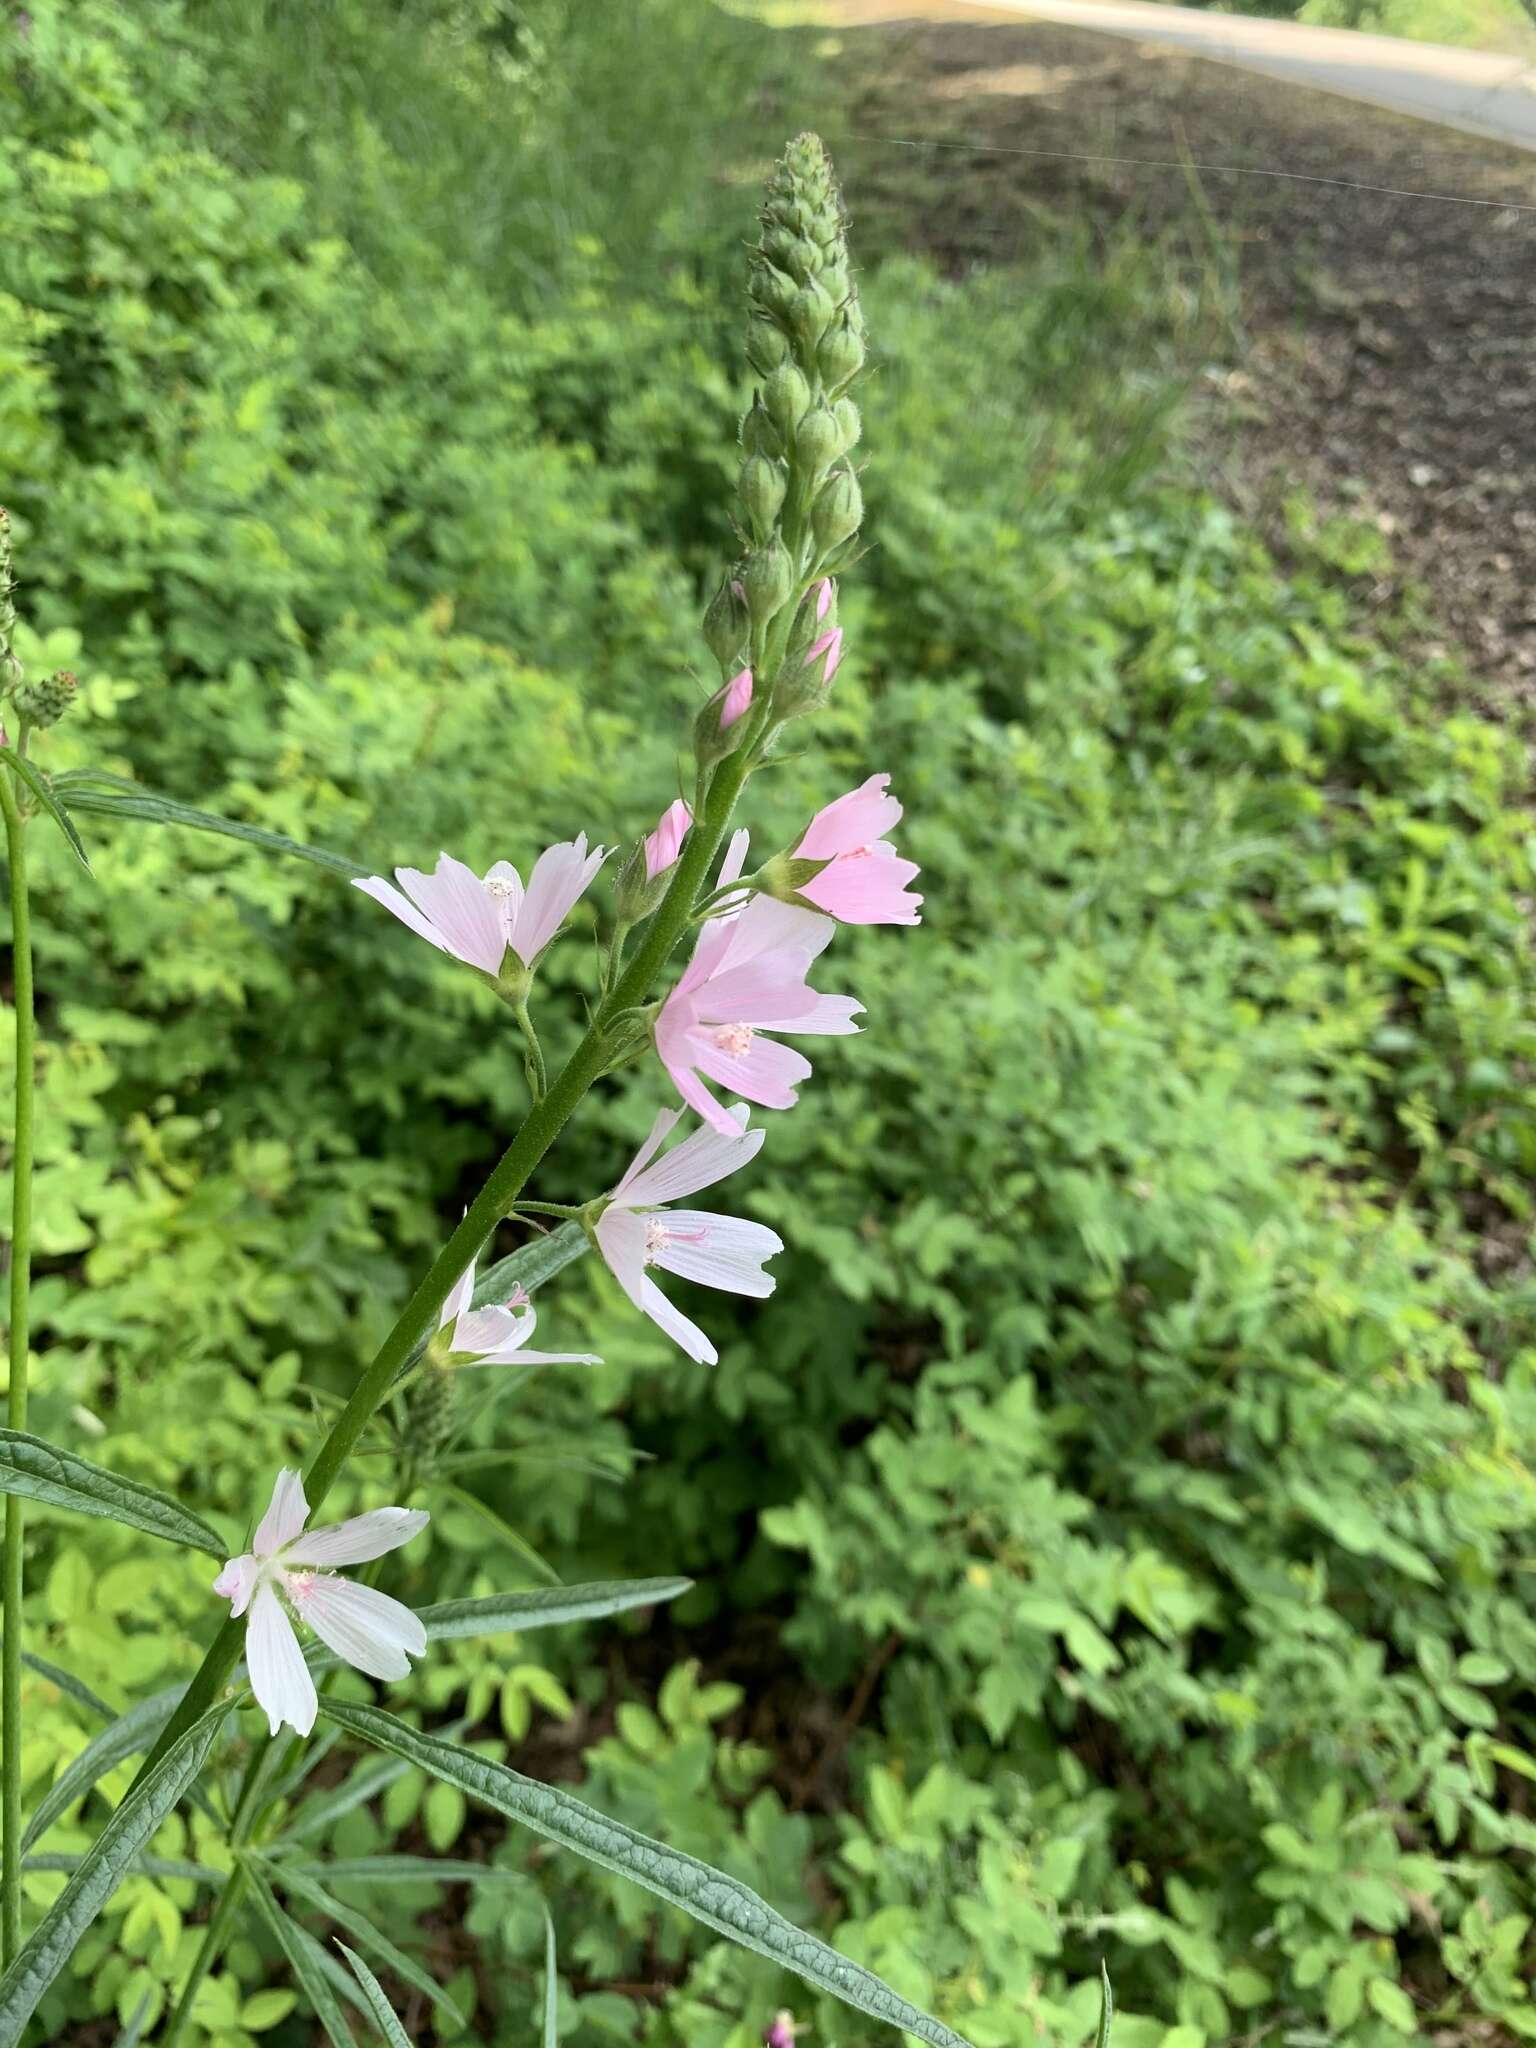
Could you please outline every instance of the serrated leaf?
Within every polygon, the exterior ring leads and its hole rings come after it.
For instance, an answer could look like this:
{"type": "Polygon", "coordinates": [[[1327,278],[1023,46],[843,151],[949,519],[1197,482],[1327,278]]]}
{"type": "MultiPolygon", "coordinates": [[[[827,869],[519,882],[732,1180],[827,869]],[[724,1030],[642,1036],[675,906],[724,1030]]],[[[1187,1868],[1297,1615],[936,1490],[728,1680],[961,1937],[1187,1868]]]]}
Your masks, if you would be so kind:
{"type": "Polygon", "coordinates": [[[0,1491],[95,1517],[109,1519],[158,1538],[200,1550],[223,1561],[229,1554],[228,1545],[207,1523],[161,1492],[98,1466],[68,1450],[23,1433],[0,1428],[0,1491]]]}
{"type": "Polygon", "coordinates": [[[284,1954],[298,1982],[334,2048],[357,2048],[332,1986],[312,1955],[313,1939],[293,1923],[283,1911],[259,1869],[246,1864],[251,1896],[259,1912],[284,1954]]]}
{"type": "Polygon", "coordinates": [[[196,1721],[122,1802],[67,1883],[62,1893],[0,1980],[0,2041],[16,2042],[37,2005],[115,1889],[202,1768],[232,1703],[222,1700],[196,1721]]]}
{"type": "Polygon", "coordinates": [[[443,2010],[460,2029],[467,2023],[457,2007],[425,1969],[375,1930],[367,1917],[335,1900],[312,1875],[297,1866],[263,1862],[262,1869],[367,1947],[371,1947],[402,1981],[409,1984],[443,2010]]]}
{"type": "Polygon", "coordinates": [[[213,814],[162,795],[128,779],[82,769],[57,778],[56,786],[64,788],[75,811],[182,827],[240,840],[272,852],[303,859],[348,878],[366,875],[367,869],[339,854],[300,843],[287,836],[213,814]]]}
{"type": "Polygon", "coordinates": [[[180,1684],[164,1689],[134,1706],[104,1729],[76,1756],[47,1791],[28,1823],[21,1845],[24,1853],[45,1833],[52,1823],[105,1774],[127,1758],[151,1747],[171,1716],[185,1688],[180,1684]]]}
{"type": "Polygon", "coordinates": [[[15,747],[0,748],[0,761],[10,767],[36,798],[61,832],[74,855],[87,873],[91,873],[90,863],[77,829],[49,779],[30,759],[17,753],[15,747]]]}
{"type": "Polygon", "coordinates": [[[411,2048],[410,2042],[376,1978],[367,1963],[338,1938],[336,1944],[345,1956],[355,1975],[369,2009],[389,2048],[411,2048]]]}
{"type": "Polygon", "coordinates": [[[436,1736],[423,1734],[381,1710],[322,1699],[321,1710],[359,1737],[414,1764],[484,1804],[603,1867],[628,1878],[714,1929],[870,2016],[917,2036],[935,2048],[969,2048],[962,2036],[915,2007],[874,1974],[787,1921],[740,1881],[602,1814],[558,1787],[543,1785],[436,1736]]]}

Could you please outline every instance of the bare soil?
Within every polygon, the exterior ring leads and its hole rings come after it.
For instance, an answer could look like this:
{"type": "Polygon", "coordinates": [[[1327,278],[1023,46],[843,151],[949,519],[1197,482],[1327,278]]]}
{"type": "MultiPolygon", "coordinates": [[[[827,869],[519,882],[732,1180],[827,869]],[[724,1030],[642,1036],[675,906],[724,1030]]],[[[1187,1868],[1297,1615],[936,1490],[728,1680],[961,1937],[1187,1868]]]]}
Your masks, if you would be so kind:
{"type": "Polygon", "coordinates": [[[1178,229],[1230,267],[1242,343],[1207,380],[1222,402],[1208,413],[1199,444],[1213,484],[1283,541],[1282,501],[1300,486],[1320,507],[1371,521],[1389,539],[1395,567],[1366,596],[1394,607],[1406,582],[1423,588],[1447,652],[1464,652],[1476,700],[1525,723],[1536,698],[1536,155],[1128,39],[1019,19],[958,0],[832,0],[840,62],[850,70],[858,183],[907,240],[955,272],[1019,257],[1065,213],[1108,233],[1133,220],[1149,233],[1178,229]]]}

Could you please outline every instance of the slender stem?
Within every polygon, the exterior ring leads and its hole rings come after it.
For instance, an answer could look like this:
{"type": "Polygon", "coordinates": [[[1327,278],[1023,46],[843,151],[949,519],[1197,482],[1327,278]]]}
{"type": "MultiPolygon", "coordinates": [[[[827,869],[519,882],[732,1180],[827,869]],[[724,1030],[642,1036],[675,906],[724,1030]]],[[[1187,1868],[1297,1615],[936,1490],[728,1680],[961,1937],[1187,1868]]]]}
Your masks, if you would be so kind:
{"type": "Polygon", "coordinates": [[[527,1048],[527,1064],[529,1084],[535,1103],[540,1102],[548,1091],[547,1073],[541,1045],[530,1016],[526,996],[515,1007],[514,1011],[527,1048]]]}
{"type": "MultiPolygon", "coordinates": [[[[582,1041],[527,1119],[411,1297],[331,1429],[304,1477],[311,1512],[318,1510],[358,1439],[438,1314],[449,1291],[513,1203],[587,1091],[603,1072],[609,1059],[608,1025],[613,1018],[644,1001],[655,979],[688,928],[694,902],[725,832],[749,764],[746,747],[717,766],[705,805],[677,863],[670,886],[630,964],[599,1009],[582,1041]]],[[[177,1708],[141,1766],[135,1784],[215,1700],[240,1652],[245,1624],[231,1617],[221,1626],[177,1708]]]]}
{"type": "MultiPolygon", "coordinates": [[[[0,770],[0,807],[4,814],[10,874],[16,1059],[10,1295],[8,1426],[23,1432],[27,1418],[34,1100],[35,1034],[30,917],[24,827],[10,773],[0,770]]],[[[3,1865],[0,1869],[0,1946],[7,1967],[20,1947],[21,1879],[21,1731],[20,1708],[23,1583],[23,1500],[9,1494],[4,1505],[3,1670],[0,1674],[0,1711],[3,1715],[3,1740],[0,1744],[0,1776],[3,1780],[3,1865]]]]}
{"type": "Polygon", "coordinates": [[[227,1877],[213,1914],[206,1926],[189,1975],[162,2037],[161,2048],[173,2048],[182,2034],[198,1991],[232,1931],[247,1887],[247,1871],[243,1862],[237,1862],[227,1877]]]}

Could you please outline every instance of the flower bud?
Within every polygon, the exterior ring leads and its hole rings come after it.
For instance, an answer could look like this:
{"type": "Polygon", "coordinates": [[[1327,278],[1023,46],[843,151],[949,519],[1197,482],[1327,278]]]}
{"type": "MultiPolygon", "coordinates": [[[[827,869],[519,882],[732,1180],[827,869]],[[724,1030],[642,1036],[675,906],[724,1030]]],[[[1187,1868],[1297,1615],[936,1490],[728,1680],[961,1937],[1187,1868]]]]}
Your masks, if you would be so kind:
{"type": "Polygon", "coordinates": [[[790,345],[781,328],[773,321],[760,315],[754,317],[749,324],[746,346],[747,359],[757,374],[766,377],[788,358],[790,345]]]}
{"type": "Polygon", "coordinates": [[[748,609],[754,624],[765,622],[775,616],[789,597],[793,575],[792,563],[782,541],[776,537],[748,556],[742,575],[748,609]]]}
{"type": "Polygon", "coordinates": [[[425,1367],[409,1392],[408,1402],[410,1439],[414,1453],[423,1465],[430,1466],[436,1454],[444,1448],[452,1433],[458,1390],[457,1375],[452,1368],[434,1360],[425,1367]]]}
{"type": "Polygon", "coordinates": [[[830,410],[839,430],[839,453],[846,453],[856,446],[861,437],[862,421],[859,408],[852,400],[845,397],[837,400],[830,410]]]}
{"type": "Polygon", "coordinates": [[[763,387],[762,401],[774,425],[786,436],[792,432],[809,407],[811,394],[807,379],[793,363],[787,361],[771,374],[763,387]]]}
{"type": "Polygon", "coordinates": [[[756,538],[764,541],[772,531],[786,496],[787,479],[783,463],[759,455],[750,457],[743,468],[740,481],[740,494],[756,538]]]}
{"type": "Polygon", "coordinates": [[[831,465],[842,451],[842,435],[832,411],[824,405],[819,405],[804,415],[795,433],[794,445],[797,464],[817,476],[831,465]]]}
{"type": "Polygon", "coordinates": [[[818,496],[812,512],[812,528],[818,545],[825,554],[858,531],[863,510],[862,494],[857,480],[851,469],[843,468],[830,477],[818,496]]]}
{"type": "Polygon", "coordinates": [[[817,348],[817,366],[826,385],[835,390],[849,382],[863,366],[866,354],[863,342],[853,322],[846,312],[823,334],[817,348]]]}
{"type": "Polygon", "coordinates": [[[753,702],[754,682],[751,668],[743,668],[706,702],[695,721],[694,737],[696,757],[701,767],[707,767],[735,752],[745,739],[751,726],[746,716],[753,702]]]}
{"type": "Polygon", "coordinates": [[[704,616],[703,632],[706,643],[724,672],[730,670],[739,664],[748,642],[749,618],[740,583],[727,577],[721,583],[704,616]]]}
{"type": "Polygon", "coordinates": [[[679,798],[664,812],[655,829],[632,849],[619,873],[616,886],[616,915],[622,924],[632,924],[653,911],[666,893],[670,871],[677,861],[683,841],[694,822],[688,805],[679,798]]]}
{"type": "Polygon", "coordinates": [[[36,680],[22,679],[18,666],[17,677],[12,686],[12,697],[19,714],[39,728],[51,727],[66,714],[75,700],[78,684],[73,671],[60,670],[45,678],[36,680]]]}
{"type": "Polygon", "coordinates": [[[836,302],[813,276],[796,295],[786,314],[792,331],[806,350],[812,352],[835,318],[836,302]]]}
{"type": "Polygon", "coordinates": [[[759,397],[743,417],[740,438],[744,453],[748,456],[759,454],[775,458],[784,452],[784,438],[775,426],[759,397]]]}
{"type": "Polygon", "coordinates": [[[794,277],[767,260],[760,260],[754,265],[749,278],[749,296],[762,313],[786,319],[798,295],[800,288],[794,277]]]}

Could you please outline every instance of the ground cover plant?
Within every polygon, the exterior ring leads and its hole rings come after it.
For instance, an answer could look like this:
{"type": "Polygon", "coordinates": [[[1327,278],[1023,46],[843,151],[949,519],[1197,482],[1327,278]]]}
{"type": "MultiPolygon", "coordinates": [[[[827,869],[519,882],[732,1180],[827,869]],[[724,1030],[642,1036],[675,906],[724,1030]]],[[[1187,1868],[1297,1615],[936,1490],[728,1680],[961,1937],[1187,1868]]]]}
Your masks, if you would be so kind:
{"type": "MultiPolygon", "coordinates": [[[[586,1254],[540,1299],[539,1345],[606,1361],[518,1376],[493,1426],[460,1405],[411,1425],[442,1453],[428,1527],[385,1562],[409,1606],[518,1593],[519,1635],[442,1637],[382,1706],[721,1868],[978,2043],[1090,2035],[1107,1957],[1129,2040],[1480,2038],[1529,2030],[1530,1522],[1528,858],[1516,749],[1358,628],[1350,594],[1362,537],[1297,516],[1285,565],[1181,478],[1172,432],[1185,329],[1155,252],[1060,239],[1023,271],[948,282],[895,257],[860,280],[878,358],[862,394],[871,551],[839,593],[846,649],[812,746],[757,780],[761,845],[790,845],[821,805],[889,768],[928,907],[920,930],[836,941],[870,1028],[838,1041],[726,1206],[783,1239],[771,1303],[670,1289],[721,1355],[693,1365],[586,1254]],[[582,1621],[573,1593],[645,1571],[695,1582],[664,1608],[582,1621]]],[[[236,1534],[327,1428],[523,1111],[523,1052],[494,994],[319,867],[162,822],[190,803],[377,870],[531,860],[586,818],[659,819],[678,795],[676,729],[710,694],[693,623],[728,550],[735,420],[755,381],[734,328],[748,162],[689,186],[649,271],[593,187],[579,193],[583,241],[555,262],[504,263],[493,230],[455,264],[421,187],[382,185],[376,210],[329,176],[342,134],[226,23],[216,57],[193,14],[37,7],[6,82],[0,458],[22,574],[15,648],[29,678],[81,677],[46,766],[132,775],[172,806],[75,783],[91,881],[41,815],[30,823],[40,1032],[30,1430],[236,1534]],[[408,288],[423,217],[451,288],[408,288]]],[[[384,1931],[400,1961],[374,1967],[413,2039],[519,2041],[545,2024],[546,1905],[560,1934],[553,2025],[561,2037],[752,2042],[784,2007],[813,2040],[877,2039],[874,2026],[611,1875],[544,1853],[426,1771],[335,1744],[322,1752],[285,1907],[343,1970],[347,1912],[384,1931]]],[[[22,1883],[35,1925],[122,1805],[142,1752],[87,1751],[106,1723],[63,1670],[114,1713],[188,1681],[211,1634],[218,1559],[169,1569],[141,1535],[29,1503],[21,1777],[29,1811],[53,1807],[22,1883]]],[[[36,2040],[163,2039],[202,1954],[225,1834],[194,1801],[169,1818],[39,2006],[36,2040]]],[[[257,1907],[190,1995],[186,2040],[310,2040],[281,1926],[257,1907]]],[[[601,1131],[568,1126],[562,1197],[610,1187],[658,1107],[639,1064],[616,1075],[601,1131]]],[[[538,1021],[554,1064],[580,1042],[600,964],[577,930],[540,964],[538,1021]]],[[[502,33],[440,13],[432,89],[519,94],[502,33]]],[[[391,1501],[383,1441],[317,1520],[391,1501]]],[[[359,45],[350,140],[395,118],[359,45]]],[[[246,1761],[207,1780],[216,1813],[246,1761]]]]}

